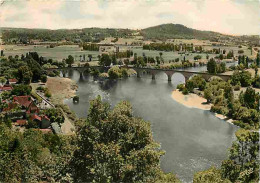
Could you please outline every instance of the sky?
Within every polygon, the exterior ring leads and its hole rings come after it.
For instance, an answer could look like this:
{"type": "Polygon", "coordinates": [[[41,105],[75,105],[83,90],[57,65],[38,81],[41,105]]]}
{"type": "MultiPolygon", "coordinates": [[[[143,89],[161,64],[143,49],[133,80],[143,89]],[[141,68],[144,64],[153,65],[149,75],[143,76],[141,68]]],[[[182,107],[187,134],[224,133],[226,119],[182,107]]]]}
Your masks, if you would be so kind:
{"type": "Polygon", "coordinates": [[[188,27],[200,30],[208,30],[235,35],[260,35],[260,0],[75,0],[0,0],[0,4],[4,1],[0,8],[0,27],[12,27],[35,28],[57,29],[66,28],[70,29],[79,28],[99,27],[106,28],[123,28],[140,29],[167,23],[182,24],[188,27]]]}

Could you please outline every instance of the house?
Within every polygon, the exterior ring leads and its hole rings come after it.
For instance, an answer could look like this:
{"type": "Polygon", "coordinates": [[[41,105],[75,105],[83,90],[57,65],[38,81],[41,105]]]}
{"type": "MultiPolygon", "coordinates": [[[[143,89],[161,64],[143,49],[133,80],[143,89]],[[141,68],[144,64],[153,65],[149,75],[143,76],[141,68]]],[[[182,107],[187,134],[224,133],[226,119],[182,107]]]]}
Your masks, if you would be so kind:
{"type": "Polygon", "coordinates": [[[12,91],[13,89],[13,87],[9,85],[5,85],[1,87],[0,88],[0,92],[8,91],[12,91]]]}
{"type": "Polygon", "coordinates": [[[36,121],[39,126],[41,129],[45,129],[49,127],[50,127],[50,119],[46,116],[44,115],[40,116],[36,114],[32,114],[34,115],[31,115],[30,119],[33,121],[36,121]]]}
{"type": "Polygon", "coordinates": [[[13,78],[12,79],[8,79],[10,85],[11,84],[15,84],[19,81],[17,79],[13,78]]]}
{"type": "Polygon", "coordinates": [[[33,100],[32,102],[31,96],[14,96],[13,98],[13,102],[17,103],[23,107],[26,111],[27,114],[34,113],[39,113],[39,109],[34,102],[33,100]]]}

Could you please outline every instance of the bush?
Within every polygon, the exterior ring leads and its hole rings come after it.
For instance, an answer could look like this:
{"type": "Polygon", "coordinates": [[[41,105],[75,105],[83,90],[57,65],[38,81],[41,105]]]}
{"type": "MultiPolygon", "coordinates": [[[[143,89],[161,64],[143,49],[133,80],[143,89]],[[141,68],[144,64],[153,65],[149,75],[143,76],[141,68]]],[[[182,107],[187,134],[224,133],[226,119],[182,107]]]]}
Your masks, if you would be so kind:
{"type": "Polygon", "coordinates": [[[120,71],[120,68],[116,66],[113,67],[108,70],[108,74],[110,79],[117,79],[121,77],[122,75],[120,71]]]}
{"type": "Polygon", "coordinates": [[[45,90],[45,97],[50,98],[51,96],[51,94],[47,88],[45,90]]]}
{"type": "Polygon", "coordinates": [[[240,85],[235,85],[234,88],[235,91],[239,91],[241,87],[240,85]]]}
{"type": "Polygon", "coordinates": [[[129,76],[128,73],[127,69],[121,69],[122,77],[126,77],[125,78],[129,76]]]}
{"type": "Polygon", "coordinates": [[[178,90],[179,88],[179,91],[184,91],[182,90],[186,87],[185,86],[184,84],[178,84],[177,87],[178,90]]]}
{"type": "Polygon", "coordinates": [[[57,75],[55,73],[51,71],[51,72],[48,73],[48,76],[51,77],[55,77],[57,75]]]}
{"type": "Polygon", "coordinates": [[[41,81],[42,83],[46,83],[47,81],[47,76],[46,75],[42,75],[41,77],[41,81]]]}
{"type": "Polygon", "coordinates": [[[45,90],[45,88],[41,86],[38,86],[36,89],[36,90],[43,91],[45,90]]]}
{"type": "Polygon", "coordinates": [[[189,92],[187,88],[185,88],[182,90],[182,94],[187,95],[189,94],[189,92]]]}

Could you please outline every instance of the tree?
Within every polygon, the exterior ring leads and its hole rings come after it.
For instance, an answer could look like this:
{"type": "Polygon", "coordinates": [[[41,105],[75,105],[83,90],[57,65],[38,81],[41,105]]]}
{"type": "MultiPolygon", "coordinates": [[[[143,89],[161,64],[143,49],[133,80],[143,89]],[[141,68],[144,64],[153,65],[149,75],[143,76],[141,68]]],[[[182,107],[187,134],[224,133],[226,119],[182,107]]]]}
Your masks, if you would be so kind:
{"type": "Polygon", "coordinates": [[[6,78],[4,77],[0,77],[0,81],[3,86],[6,81],[6,78]]]}
{"type": "Polygon", "coordinates": [[[204,98],[208,99],[207,100],[207,103],[210,103],[212,101],[213,97],[213,96],[211,88],[206,88],[204,91],[204,98]]]}
{"type": "Polygon", "coordinates": [[[260,66],[260,56],[258,51],[256,59],[256,64],[259,68],[260,66]]]}
{"type": "Polygon", "coordinates": [[[107,54],[103,54],[102,53],[101,58],[99,62],[99,65],[104,66],[110,66],[112,62],[112,61],[109,55],[107,54]]]}
{"type": "Polygon", "coordinates": [[[47,76],[46,75],[42,75],[41,78],[41,82],[46,83],[47,81],[47,76]]]}
{"type": "Polygon", "coordinates": [[[92,54],[88,54],[89,62],[93,61],[92,60],[92,54]]]}
{"type": "Polygon", "coordinates": [[[240,71],[234,71],[233,75],[231,77],[231,83],[234,87],[236,85],[240,85],[240,83],[242,87],[246,87],[251,85],[252,82],[251,73],[247,71],[238,72],[240,71]]]}
{"type": "Polygon", "coordinates": [[[220,170],[215,167],[211,167],[210,169],[203,171],[195,173],[193,179],[193,183],[232,183],[229,180],[225,179],[225,180],[223,179],[221,174],[221,170],[220,170]]]}
{"type": "Polygon", "coordinates": [[[207,71],[211,74],[216,74],[217,70],[217,66],[216,61],[212,58],[208,61],[207,66],[207,71]]]}
{"type": "Polygon", "coordinates": [[[256,132],[243,129],[241,129],[236,132],[236,136],[237,140],[233,143],[231,149],[229,150],[230,156],[229,154],[229,159],[222,162],[221,171],[222,177],[228,179],[232,182],[259,182],[259,151],[258,153],[259,147],[259,133],[256,132]]]}
{"type": "Polygon", "coordinates": [[[18,79],[20,83],[30,84],[29,83],[31,82],[33,74],[29,68],[27,67],[29,66],[21,66],[18,70],[18,79]]]}
{"type": "Polygon", "coordinates": [[[124,100],[111,109],[109,103],[102,103],[100,96],[98,98],[90,102],[90,106],[87,119],[86,121],[80,121],[77,133],[77,144],[78,148],[75,152],[70,164],[73,178],[75,182],[154,182],[162,180],[166,180],[174,182],[178,181],[173,175],[166,178],[160,169],[159,160],[163,153],[157,149],[157,144],[153,141],[151,129],[149,123],[139,118],[133,117],[132,109],[129,103],[124,100]]]}
{"type": "Polygon", "coordinates": [[[66,65],[67,63],[70,68],[74,62],[74,60],[73,56],[69,55],[67,59],[66,60],[65,59],[66,65]]]}
{"type": "Polygon", "coordinates": [[[244,105],[249,108],[254,109],[258,109],[258,95],[252,87],[248,87],[245,92],[243,96],[244,105]]]}
{"type": "Polygon", "coordinates": [[[30,95],[32,90],[31,86],[27,85],[19,84],[21,85],[15,85],[12,91],[11,92],[12,96],[13,95],[19,96],[30,95]]]}

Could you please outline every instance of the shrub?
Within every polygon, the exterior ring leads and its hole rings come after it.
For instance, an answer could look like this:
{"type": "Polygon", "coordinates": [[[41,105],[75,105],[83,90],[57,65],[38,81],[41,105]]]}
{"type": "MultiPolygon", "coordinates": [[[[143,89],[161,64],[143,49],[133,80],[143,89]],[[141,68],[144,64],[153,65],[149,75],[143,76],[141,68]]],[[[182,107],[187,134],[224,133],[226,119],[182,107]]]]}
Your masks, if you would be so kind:
{"type": "Polygon", "coordinates": [[[36,90],[43,91],[45,90],[45,88],[41,86],[38,86],[36,89],[36,90]]]}
{"type": "Polygon", "coordinates": [[[108,70],[108,74],[110,79],[117,79],[121,77],[122,75],[120,71],[119,67],[115,66],[113,67],[108,70]]]}
{"type": "Polygon", "coordinates": [[[241,87],[240,85],[235,85],[234,88],[235,91],[239,91],[241,87]]]}
{"type": "Polygon", "coordinates": [[[109,77],[108,73],[103,73],[99,74],[99,77],[103,79],[105,79],[109,78],[109,77]]]}
{"type": "Polygon", "coordinates": [[[178,90],[179,88],[179,91],[184,91],[182,90],[186,87],[185,86],[184,84],[178,84],[177,87],[178,90]]]}
{"type": "Polygon", "coordinates": [[[41,78],[41,82],[46,83],[47,81],[47,76],[46,75],[42,75],[41,78]]]}
{"type": "Polygon", "coordinates": [[[121,70],[122,76],[122,77],[126,77],[125,78],[129,76],[128,73],[127,69],[123,69],[121,70]]]}
{"type": "Polygon", "coordinates": [[[51,77],[55,77],[57,75],[55,73],[51,71],[51,72],[48,73],[48,76],[51,77]]]}
{"type": "Polygon", "coordinates": [[[185,88],[182,90],[182,94],[186,95],[190,93],[189,92],[187,88],[185,88]]]}

